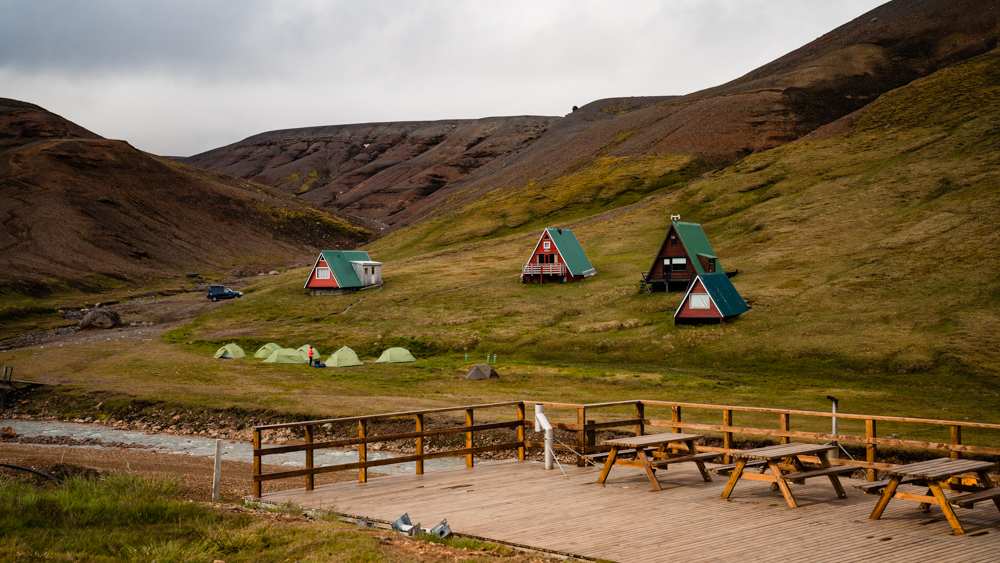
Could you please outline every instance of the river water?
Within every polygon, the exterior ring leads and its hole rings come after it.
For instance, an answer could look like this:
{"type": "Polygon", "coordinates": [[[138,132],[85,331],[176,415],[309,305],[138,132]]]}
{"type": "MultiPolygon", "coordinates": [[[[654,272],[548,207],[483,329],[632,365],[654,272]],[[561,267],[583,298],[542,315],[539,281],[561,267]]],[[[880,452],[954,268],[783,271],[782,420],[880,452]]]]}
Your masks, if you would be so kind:
{"type": "MultiPolygon", "coordinates": [[[[215,453],[215,438],[154,433],[135,430],[121,430],[94,424],[46,421],[0,420],[0,426],[10,426],[20,435],[27,436],[64,437],[78,440],[97,439],[107,442],[119,442],[151,447],[161,453],[212,457],[215,453]]],[[[319,450],[314,453],[314,467],[357,462],[359,457],[356,451],[333,450],[319,450]]],[[[252,444],[246,442],[223,440],[223,459],[234,461],[253,462],[252,444]]],[[[296,452],[263,457],[264,464],[305,467],[305,452],[296,452]]],[[[415,464],[411,462],[373,467],[369,470],[380,473],[415,473],[415,464]]],[[[464,457],[430,459],[424,462],[426,470],[464,465],[464,457]]],[[[368,451],[367,460],[385,459],[405,455],[368,451]]],[[[47,445],[38,444],[43,447],[101,448],[97,446],[81,446],[47,445]]]]}

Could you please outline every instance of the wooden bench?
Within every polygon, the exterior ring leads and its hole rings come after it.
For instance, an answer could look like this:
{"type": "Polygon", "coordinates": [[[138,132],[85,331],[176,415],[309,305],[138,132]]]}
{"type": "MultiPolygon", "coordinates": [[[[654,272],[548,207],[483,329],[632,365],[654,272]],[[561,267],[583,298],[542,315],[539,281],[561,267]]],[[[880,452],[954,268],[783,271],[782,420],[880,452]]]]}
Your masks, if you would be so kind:
{"type": "MultiPolygon", "coordinates": [[[[584,456],[585,458],[595,462],[599,462],[606,461],[610,453],[611,452],[601,452],[603,453],[591,454],[584,456]]],[[[624,450],[618,450],[617,457],[636,455],[636,449],[626,449],[624,450]]],[[[657,448],[646,448],[645,451],[648,456],[655,452],[657,448]]]]}
{"type": "Polygon", "coordinates": [[[725,454],[710,452],[694,454],[692,455],[678,457],[659,459],[650,463],[649,466],[655,468],[675,463],[688,462],[701,462],[713,459],[725,454]]]}
{"type": "Polygon", "coordinates": [[[784,477],[786,481],[790,481],[799,484],[803,483],[805,479],[817,477],[830,476],[837,476],[852,473],[859,468],[852,466],[832,466],[834,467],[821,468],[803,472],[791,473],[787,473],[784,477]]]}
{"type": "MultiPolygon", "coordinates": [[[[736,466],[736,464],[729,464],[725,465],[721,465],[710,469],[710,471],[714,472],[721,476],[726,476],[732,473],[736,466]]],[[[767,466],[767,460],[753,460],[746,464],[744,469],[763,468],[767,466]]]]}
{"type": "MultiPolygon", "coordinates": [[[[949,503],[965,508],[973,508],[975,503],[990,500],[997,501],[1000,497],[1000,487],[993,488],[971,493],[955,496],[949,499],[949,503]]],[[[1000,503],[997,507],[1000,508],[1000,503]]]]}
{"type": "MultiPolygon", "coordinates": [[[[868,483],[866,483],[853,485],[853,488],[857,489],[866,494],[881,495],[882,491],[887,487],[891,480],[887,479],[868,483]]],[[[924,484],[922,480],[915,478],[903,478],[899,484],[915,484],[913,483],[924,484]]]]}

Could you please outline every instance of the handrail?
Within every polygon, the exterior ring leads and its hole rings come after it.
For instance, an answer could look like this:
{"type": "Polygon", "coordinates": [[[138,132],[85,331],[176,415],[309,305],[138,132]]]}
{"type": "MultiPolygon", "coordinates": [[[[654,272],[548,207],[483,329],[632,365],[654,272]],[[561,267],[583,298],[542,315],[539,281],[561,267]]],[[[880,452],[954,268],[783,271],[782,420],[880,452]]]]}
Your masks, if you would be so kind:
{"type": "Polygon", "coordinates": [[[875,470],[889,467],[878,459],[878,446],[887,446],[945,451],[957,459],[963,453],[1000,455],[1000,447],[962,444],[961,428],[1000,430],[1000,424],[907,417],[706,404],[637,399],[633,400],[582,404],[547,401],[514,401],[265,425],[254,426],[254,497],[260,497],[262,481],[302,476],[306,476],[306,488],[312,491],[314,475],[328,472],[358,469],[360,482],[367,482],[367,468],[389,464],[415,462],[417,474],[423,474],[423,460],[466,455],[466,465],[472,468],[474,453],[518,449],[518,460],[523,460],[527,447],[577,453],[577,465],[584,465],[584,455],[607,451],[608,447],[596,444],[596,430],[612,428],[634,428],[635,435],[644,435],[648,426],[669,428],[676,433],[683,429],[722,433],[723,447],[703,446],[704,451],[735,452],[733,435],[773,437],[786,444],[792,439],[841,442],[864,445],[866,454],[862,460],[830,459],[832,464],[854,466],[866,470],[869,481],[876,479],[875,470]],[[546,407],[576,411],[576,423],[545,421],[553,428],[577,433],[577,441],[574,447],[525,440],[526,406],[546,407]],[[911,440],[876,435],[878,422],[931,425],[950,428],[950,442],[911,440]],[[801,417],[865,420],[865,435],[791,430],[792,415],[801,417]],[[415,454],[383,460],[367,461],[367,443],[410,439],[417,441],[415,454]],[[313,451],[358,444],[358,462],[320,467],[313,467],[313,451]],[[262,457],[299,451],[306,454],[306,468],[267,474],[261,474],[262,457]],[[312,429],[315,425],[358,422],[358,437],[320,442],[312,441],[312,429]],[[415,418],[415,431],[381,435],[368,435],[368,420],[409,417],[415,418]],[[262,431],[304,427],[306,444],[262,447],[262,431]],[[465,447],[430,453],[424,453],[424,440],[431,436],[466,433],[465,447]],[[517,440],[489,446],[474,446],[474,432],[504,428],[516,428],[517,440]],[[733,424],[733,412],[778,415],[778,429],[733,424]],[[465,425],[433,429],[424,428],[424,415],[460,412],[466,412],[465,425]],[[481,424],[474,424],[474,411],[514,406],[517,410],[517,419],[481,424]],[[587,418],[587,410],[632,406],[635,413],[626,417],[598,422],[587,418]],[[722,424],[682,421],[682,413],[692,409],[722,412],[722,424]],[[647,416],[645,407],[670,407],[670,420],[661,420],[647,416]]]}

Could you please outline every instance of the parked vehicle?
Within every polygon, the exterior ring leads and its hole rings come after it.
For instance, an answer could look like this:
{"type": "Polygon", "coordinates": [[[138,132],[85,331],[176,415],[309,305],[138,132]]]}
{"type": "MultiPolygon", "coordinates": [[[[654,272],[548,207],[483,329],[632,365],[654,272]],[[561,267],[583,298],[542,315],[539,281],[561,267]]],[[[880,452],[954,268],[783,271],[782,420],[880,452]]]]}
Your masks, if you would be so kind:
{"type": "Polygon", "coordinates": [[[221,285],[211,285],[208,292],[207,296],[211,301],[215,302],[221,299],[228,299],[243,297],[243,292],[234,291],[221,285]]]}

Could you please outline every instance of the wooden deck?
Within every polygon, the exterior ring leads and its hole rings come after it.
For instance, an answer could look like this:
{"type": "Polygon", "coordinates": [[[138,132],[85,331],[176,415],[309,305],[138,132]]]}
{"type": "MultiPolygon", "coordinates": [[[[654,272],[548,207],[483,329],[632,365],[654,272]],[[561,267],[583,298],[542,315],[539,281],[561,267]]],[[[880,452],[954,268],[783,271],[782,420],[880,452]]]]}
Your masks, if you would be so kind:
{"type": "MultiPolygon", "coordinates": [[[[305,507],[330,509],[349,516],[392,522],[406,511],[413,522],[428,528],[446,517],[454,532],[553,552],[622,562],[645,561],[754,561],[797,560],[815,562],[996,562],[1000,551],[1000,514],[990,501],[971,509],[956,509],[968,533],[956,537],[938,507],[924,514],[911,502],[892,502],[879,522],[867,519],[878,498],[849,487],[857,481],[842,479],[849,498],[838,499],[828,479],[814,479],[792,489],[801,508],[789,509],[780,492],[770,490],[768,483],[741,480],[728,501],[720,499],[726,478],[715,476],[713,482],[705,483],[693,463],[657,471],[663,491],[654,493],[643,471],[632,468],[613,467],[606,486],[596,485],[599,469],[564,466],[568,479],[557,469],[547,472],[540,462],[499,461],[459,468],[378,478],[365,483],[340,483],[315,487],[314,492],[297,489],[263,495],[262,500],[277,503],[292,502],[305,507]]],[[[900,489],[922,494],[925,490],[901,485],[900,489]]]]}

